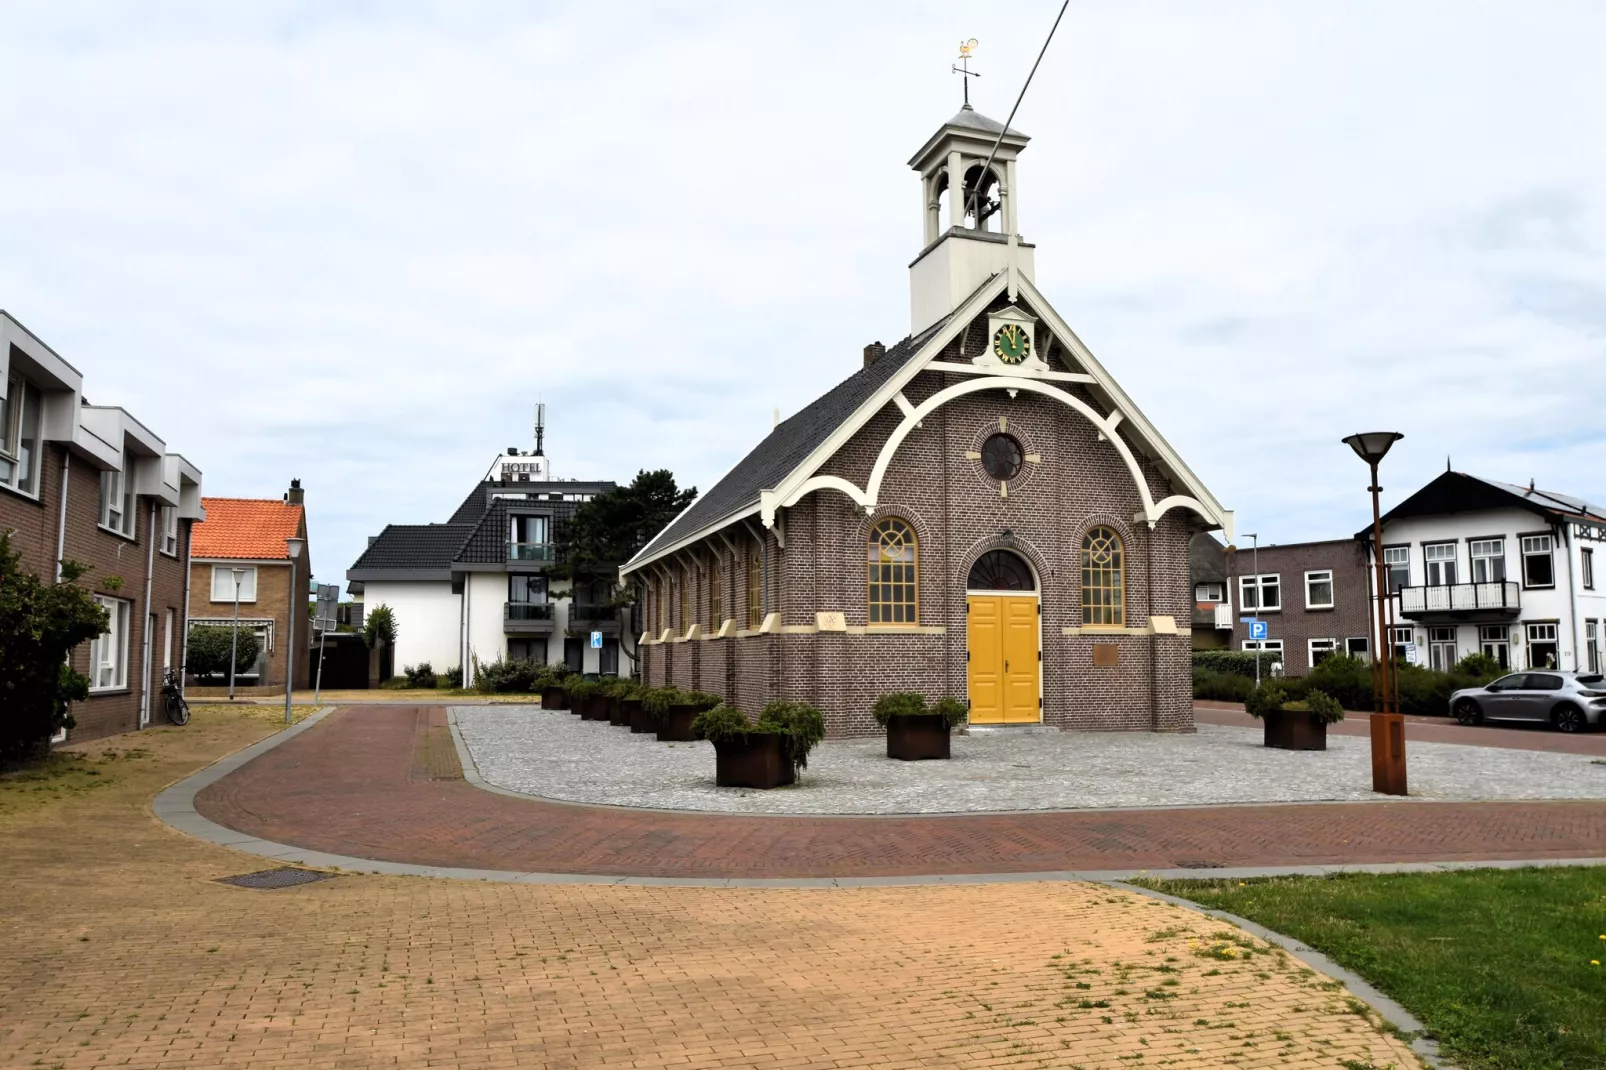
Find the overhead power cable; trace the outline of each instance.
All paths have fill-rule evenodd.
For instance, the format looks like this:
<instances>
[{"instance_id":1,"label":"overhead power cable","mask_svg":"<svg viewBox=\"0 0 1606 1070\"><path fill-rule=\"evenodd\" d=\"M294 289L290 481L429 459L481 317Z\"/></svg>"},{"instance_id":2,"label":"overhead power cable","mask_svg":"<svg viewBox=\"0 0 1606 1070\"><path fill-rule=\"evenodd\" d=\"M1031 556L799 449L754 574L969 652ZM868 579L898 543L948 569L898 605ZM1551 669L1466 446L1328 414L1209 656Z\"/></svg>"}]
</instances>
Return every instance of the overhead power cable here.
<instances>
[{"instance_id":1,"label":"overhead power cable","mask_svg":"<svg viewBox=\"0 0 1606 1070\"><path fill-rule=\"evenodd\" d=\"M1012 108L1000 131L978 176L975 188L971 192L969 211L977 216L979 225L980 216L979 197L987 174L1005 133L1009 130L1018 109L1069 5L1069 0L1064 0L1053 24ZM952 225L960 225L957 220Z\"/></svg>"}]
</instances>

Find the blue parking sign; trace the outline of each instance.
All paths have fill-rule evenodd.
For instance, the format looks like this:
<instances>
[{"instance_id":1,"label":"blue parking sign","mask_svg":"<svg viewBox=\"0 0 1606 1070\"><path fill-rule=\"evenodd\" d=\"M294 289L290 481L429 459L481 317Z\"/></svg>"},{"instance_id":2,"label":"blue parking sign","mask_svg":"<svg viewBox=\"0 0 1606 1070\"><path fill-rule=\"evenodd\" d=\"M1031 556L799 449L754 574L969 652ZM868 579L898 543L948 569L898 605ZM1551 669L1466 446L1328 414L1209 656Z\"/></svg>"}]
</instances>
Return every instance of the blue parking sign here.
<instances>
[{"instance_id":1,"label":"blue parking sign","mask_svg":"<svg viewBox=\"0 0 1606 1070\"><path fill-rule=\"evenodd\" d=\"M603 635L601 631L592 631L590 634L590 646L594 649L600 649L603 645Z\"/></svg>"},{"instance_id":2,"label":"blue parking sign","mask_svg":"<svg viewBox=\"0 0 1606 1070\"><path fill-rule=\"evenodd\" d=\"M1268 622L1256 619L1249 621L1249 638L1253 640L1265 640L1268 636Z\"/></svg>"}]
</instances>

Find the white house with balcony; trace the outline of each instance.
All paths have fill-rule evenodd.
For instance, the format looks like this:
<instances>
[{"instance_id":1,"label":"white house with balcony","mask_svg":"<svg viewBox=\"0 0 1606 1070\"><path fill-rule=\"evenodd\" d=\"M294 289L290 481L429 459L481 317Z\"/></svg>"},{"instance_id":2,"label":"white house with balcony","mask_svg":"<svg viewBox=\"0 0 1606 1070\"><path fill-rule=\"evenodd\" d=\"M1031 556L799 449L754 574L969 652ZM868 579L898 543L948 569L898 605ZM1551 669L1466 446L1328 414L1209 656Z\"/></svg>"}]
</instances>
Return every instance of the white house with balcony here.
<instances>
[{"instance_id":1,"label":"white house with balcony","mask_svg":"<svg viewBox=\"0 0 1606 1070\"><path fill-rule=\"evenodd\" d=\"M634 646L629 642L628 609L609 604L613 584L579 585L549 577L555 528L569 519L580 504L617 486L611 482L554 479L542 450L540 424L535 452L511 448L498 458L446 523L387 525L347 572L349 593L363 600L367 612L386 604L398 622L391 671L428 662L438 673L462 665L466 685L472 685L477 667L501 660L528 660L543 664L563 664L575 672L629 675L634 669Z\"/></svg>"},{"instance_id":2,"label":"white house with balcony","mask_svg":"<svg viewBox=\"0 0 1606 1070\"><path fill-rule=\"evenodd\" d=\"M1436 669L1448 669L1469 653L1484 652L1508 669L1547 668L1598 672L1606 660L1606 590L1596 573L1606 562L1606 510L1576 497L1447 471L1383 515L1382 545L1392 617L1390 640L1400 658ZM1372 554L1372 529L1356 534Z\"/></svg>"}]
</instances>

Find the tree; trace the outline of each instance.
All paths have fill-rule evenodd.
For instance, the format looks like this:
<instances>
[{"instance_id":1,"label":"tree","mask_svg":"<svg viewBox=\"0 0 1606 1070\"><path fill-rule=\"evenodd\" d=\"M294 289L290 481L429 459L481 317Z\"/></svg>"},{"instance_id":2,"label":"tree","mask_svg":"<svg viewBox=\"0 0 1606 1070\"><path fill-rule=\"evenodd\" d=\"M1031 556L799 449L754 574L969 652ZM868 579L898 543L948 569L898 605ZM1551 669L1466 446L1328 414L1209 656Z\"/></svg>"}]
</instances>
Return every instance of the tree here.
<instances>
[{"instance_id":1,"label":"tree","mask_svg":"<svg viewBox=\"0 0 1606 1070\"><path fill-rule=\"evenodd\" d=\"M20 554L11 551L9 533L0 533L0 766L38 756L58 730L73 727L69 703L87 698L89 679L71 669L66 657L74 647L107 631L110 616L77 581L88 568L75 562L62 561L62 582L48 584L21 569Z\"/></svg>"},{"instance_id":2,"label":"tree","mask_svg":"<svg viewBox=\"0 0 1606 1070\"><path fill-rule=\"evenodd\" d=\"M651 471L641 470L629 485L598 495L578 507L570 519L555 530L554 539L557 561L550 575L582 582L599 578L614 579L618 570L696 498L696 488L679 489L669 469Z\"/></svg>"},{"instance_id":3,"label":"tree","mask_svg":"<svg viewBox=\"0 0 1606 1070\"><path fill-rule=\"evenodd\" d=\"M192 627L189 632L185 668L194 677L228 675L231 648L235 651L235 674L247 672L254 666L260 652L260 642L253 629L239 630L236 646L233 626L209 625Z\"/></svg>"},{"instance_id":4,"label":"tree","mask_svg":"<svg viewBox=\"0 0 1606 1070\"><path fill-rule=\"evenodd\" d=\"M398 630L393 611L386 605L382 603L369 612L363 631L364 644L371 650L376 649L381 646L394 646Z\"/></svg>"}]
</instances>

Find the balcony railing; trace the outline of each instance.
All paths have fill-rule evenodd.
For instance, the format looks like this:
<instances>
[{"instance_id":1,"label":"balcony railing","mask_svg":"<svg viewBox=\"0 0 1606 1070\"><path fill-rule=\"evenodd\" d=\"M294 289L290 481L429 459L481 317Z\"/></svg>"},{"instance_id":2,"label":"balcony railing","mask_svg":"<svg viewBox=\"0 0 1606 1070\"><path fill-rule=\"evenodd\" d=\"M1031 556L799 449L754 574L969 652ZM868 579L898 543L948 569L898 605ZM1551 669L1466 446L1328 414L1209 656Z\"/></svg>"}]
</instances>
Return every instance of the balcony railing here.
<instances>
[{"instance_id":1,"label":"balcony railing","mask_svg":"<svg viewBox=\"0 0 1606 1070\"><path fill-rule=\"evenodd\" d=\"M1410 616L1439 613L1456 614L1496 613L1513 614L1520 610L1520 585L1513 581L1428 586L1400 587L1401 615Z\"/></svg>"},{"instance_id":2,"label":"balcony railing","mask_svg":"<svg viewBox=\"0 0 1606 1070\"><path fill-rule=\"evenodd\" d=\"M545 603L506 602L504 606L504 619L516 621L551 621L553 617L553 604Z\"/></svg>"},{"instance_id":3,"label":"balcony railing","mask_svg":"<svg viewBox=\"0 0 1606 1070\"><path fill-rule=\"evenodd\" d=\"M569 608L569 620L573 623L602 623L618 621L618 608L610 606L571 604Z\"/></svg>"},{"instance_id":4,"label":"balcony railing","mask_svg":"<svg viewBox=\"0 0 1606 1070\"><path fill-rule=\"evenodd\" d=\"M547 562L554 560L553 545L549 543L515 542L507 542L507 559L511 561L524 561Z\"/></svg>"}]
</instances>

